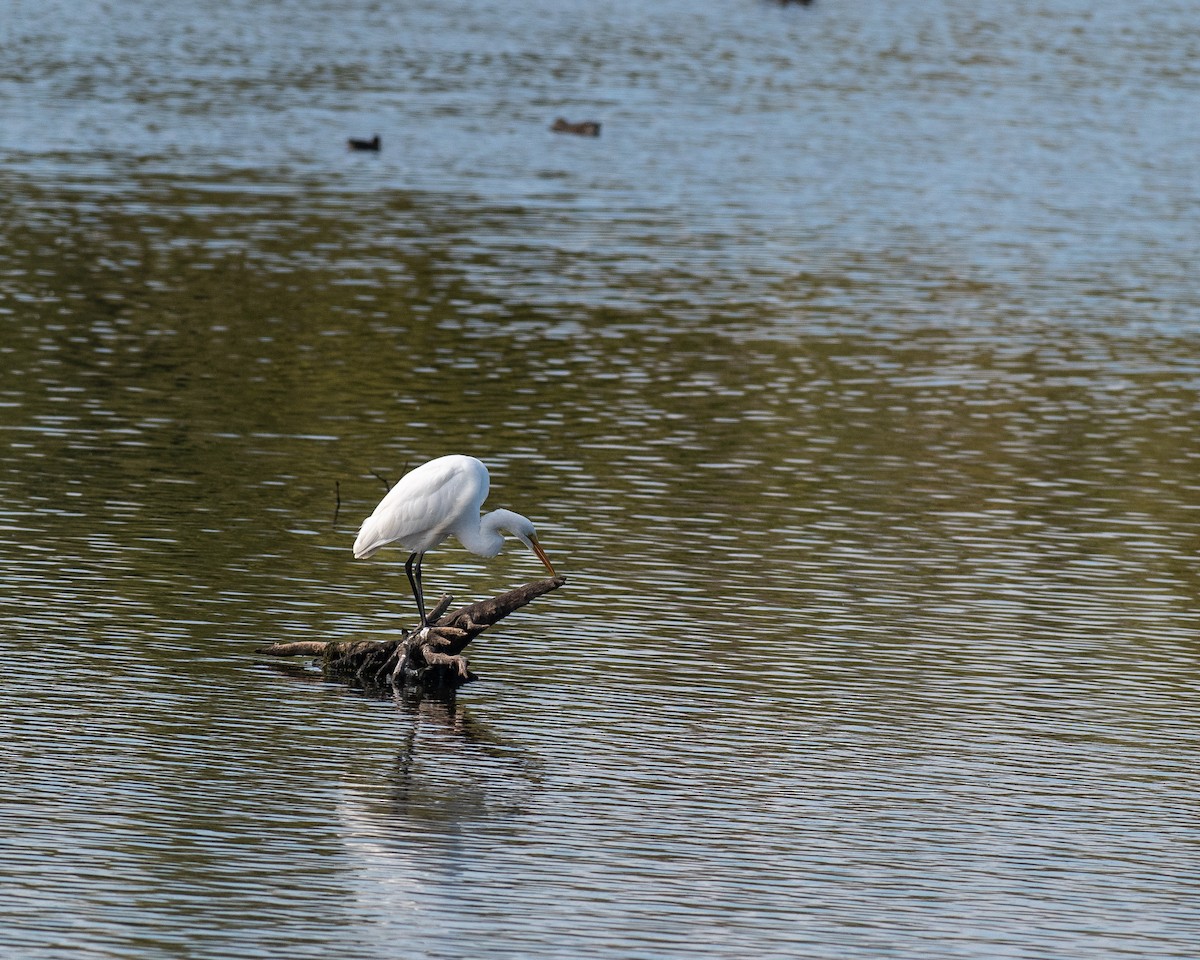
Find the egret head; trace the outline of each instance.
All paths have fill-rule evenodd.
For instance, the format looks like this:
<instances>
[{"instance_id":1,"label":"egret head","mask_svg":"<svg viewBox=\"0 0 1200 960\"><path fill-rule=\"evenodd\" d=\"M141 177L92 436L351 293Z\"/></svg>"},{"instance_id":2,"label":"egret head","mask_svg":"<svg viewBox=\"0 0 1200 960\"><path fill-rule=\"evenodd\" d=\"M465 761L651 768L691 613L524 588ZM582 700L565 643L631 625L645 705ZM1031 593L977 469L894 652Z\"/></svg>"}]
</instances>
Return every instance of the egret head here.
<instances>
[{"instance_id":1,"label":"egret head","mask_svg":"<svg viewBox=\"0 0 1200 960\"><path fill-rule=\"evenodd\" d=\"M531 529L528 536L518 536L537 556L547 569L551 577L557 576L555 571L537 538L535 533Z\"/></svg>"},{"instance_id":2,"label":"egret head","mask_svg":"<svg viewBox=\"0 0 1200 960\"><path fill-rule=\"evenodd\" d=\"M518 539L533 551L549 572L552 577L557 575L547 556L539 543L534 525L528 518L514 512L506 510L496 510L488 518L494 517L495 528L509 533Z\"/></svg>"}]
</instances>

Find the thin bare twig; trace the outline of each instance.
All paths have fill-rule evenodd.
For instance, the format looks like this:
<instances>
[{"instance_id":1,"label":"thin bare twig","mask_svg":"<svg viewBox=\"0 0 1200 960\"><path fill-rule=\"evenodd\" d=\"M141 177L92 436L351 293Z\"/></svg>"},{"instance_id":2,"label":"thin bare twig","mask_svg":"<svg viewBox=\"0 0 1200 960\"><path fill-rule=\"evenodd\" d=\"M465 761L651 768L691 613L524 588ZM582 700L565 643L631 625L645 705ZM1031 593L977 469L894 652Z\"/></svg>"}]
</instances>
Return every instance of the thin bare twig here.
<instances>
[{"instance_id":1,"label":"thin bare twig","mask_svg":"<svg viewBox=\"0 0 1200 960\"><path fill-rule=\"evenodd\" d=\"M385 485L386 490L390 492L392 485L386 478L374 470L368 471Z\"/></svg>"}]
</instances>

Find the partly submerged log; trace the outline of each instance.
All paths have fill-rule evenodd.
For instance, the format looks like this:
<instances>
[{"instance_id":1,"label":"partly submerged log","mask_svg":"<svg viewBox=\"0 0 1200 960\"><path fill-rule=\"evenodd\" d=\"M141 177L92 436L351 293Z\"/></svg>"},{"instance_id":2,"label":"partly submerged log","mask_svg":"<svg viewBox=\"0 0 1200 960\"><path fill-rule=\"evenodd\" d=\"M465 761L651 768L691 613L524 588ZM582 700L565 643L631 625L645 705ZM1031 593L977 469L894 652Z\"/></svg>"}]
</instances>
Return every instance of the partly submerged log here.
<instances>
[{"instance_id":1,"label":"partly submerged log","mask_svg":"<svg viewBox=\"0 0 1200 960\"><path fill-rule=\"evenodd\" d=\"M259 649L259 653L278 657L314 656L325 674L334 678L354 681L368 687L418 688L431 691L452 690L476 678L462 652L470 642L487 628L538 597L560 587L566 580L562 576L526 584L498 596L476 602L447 613L453 598L445 595L428 616L430 626L409 631L392 640L308 641L275 644Z\"/></svg>"}]
</instances>

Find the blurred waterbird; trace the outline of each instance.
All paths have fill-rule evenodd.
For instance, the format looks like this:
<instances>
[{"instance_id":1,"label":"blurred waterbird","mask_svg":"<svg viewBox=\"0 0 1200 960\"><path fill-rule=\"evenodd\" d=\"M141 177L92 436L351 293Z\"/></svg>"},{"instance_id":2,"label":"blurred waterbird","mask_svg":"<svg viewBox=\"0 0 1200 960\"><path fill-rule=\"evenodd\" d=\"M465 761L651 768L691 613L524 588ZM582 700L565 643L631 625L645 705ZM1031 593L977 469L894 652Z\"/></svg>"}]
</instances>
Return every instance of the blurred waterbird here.
<instances>
[{"instance_id":1,"label":"blurred waterbird","mask_svg":"<svg viewBox=\"0 0 1200 960\"><path fill-rule=\"evenodd\" d=\"M375 134L370 140L358 138L349 138L348 145L351 150L366 151L379 151L381 148L381 140L379 135Z\"/></svg>"},{"instance_id":2,"label":"blurred waterbird","mask_svg":"<svg viewBox=\"0 0 1200 960\"><path fill-rule=\"evenodd\" d=\"M550 129L554 132L596 137L600 136L600 123L592 121L586 121L574 123L569 122L564 118L560 117L555 120Z\"/></svg>"}]
</instances>

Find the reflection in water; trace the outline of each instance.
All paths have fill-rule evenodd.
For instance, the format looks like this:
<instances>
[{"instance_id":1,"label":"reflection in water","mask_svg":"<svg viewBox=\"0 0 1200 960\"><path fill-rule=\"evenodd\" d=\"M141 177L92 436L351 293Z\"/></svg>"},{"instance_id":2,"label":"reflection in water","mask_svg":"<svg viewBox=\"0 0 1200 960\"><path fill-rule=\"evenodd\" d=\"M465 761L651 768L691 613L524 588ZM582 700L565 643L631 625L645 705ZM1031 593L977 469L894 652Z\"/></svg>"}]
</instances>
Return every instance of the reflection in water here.
<instances>
[{"instance_id":1,"label":"reflection in water","mask_svg":"<svg viewBox=\"0 0 1200 960\"><path fill-rule=\"evenodd\" d=\"M507 797L524 782L536 782L531 773L532 759L516 746L505 742L484 724L471 716L452 694L444 698L401 694L398 700L411 723L397 758L393 780L392 804L394 812L412 820L433 819L460 822L487 814L504 815L515 812L506 808L496 812L498 799L479 778L480 771L489 771L497 782L503 783ZM465 755L463 763L454 762Z\"/></svg>"},{"instance_id":2,"label":"reflection in water","mask_svg":"<svg viewBox=\"0 0 1200 960\"><path fill-rule=\"evenodd\" d=\"M377 815L386 814L385 833L408 838L432 829L457 834L470 828L474 821L520 816L519 801L538 782L533 758L522 747L506 742L468 711L452 694L437 696L398 691L393 697L404 721L394 768L384 777L375 771L360 800Z\"/></svg>"},{"instance_id":3,"label":"reflection in water","mask_svg":"<svg viewBox=\"0 0 1200 960\"><path fill-rule=\"evenodd\" d=\"M383 946L399 937L430 947L437 944L450 949L473 922L469 906L462 918L456 917L479 866L484 836L502 835L507 843L517 842L538 780L533 758L523 749L500 738L450 695L442 699L416 695L396 697L402 724L399 751L390 770L361 767L342 783L337 805L340 838L356 880L354 890L355 909L372 920L369 936Z\"/></svg>"}]
</instances>

